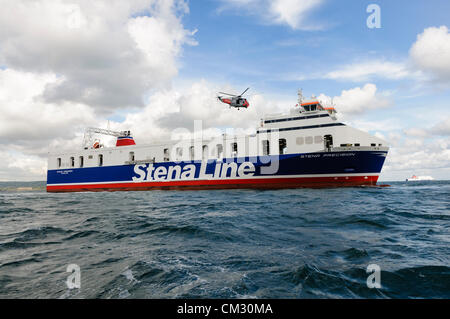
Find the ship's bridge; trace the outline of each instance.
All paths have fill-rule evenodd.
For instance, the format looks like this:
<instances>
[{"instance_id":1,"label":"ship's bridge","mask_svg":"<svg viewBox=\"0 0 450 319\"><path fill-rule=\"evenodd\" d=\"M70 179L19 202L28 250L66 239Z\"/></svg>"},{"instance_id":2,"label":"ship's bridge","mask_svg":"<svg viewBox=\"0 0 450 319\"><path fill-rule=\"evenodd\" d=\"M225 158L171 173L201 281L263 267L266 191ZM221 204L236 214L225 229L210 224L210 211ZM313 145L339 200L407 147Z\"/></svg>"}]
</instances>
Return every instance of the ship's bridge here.
<instances>
[{"instance_id":1,"label":"ship's bridge","mask_svg":"<svg viewBox=\"0 0 450 319\"><path fill-rule=\"evenodd\" d=\"M327 107L327 108L322 106L321 102L317 100L312 100L314 101L308 101L300 104L301 108L301 111L305 112L309 112L326 111L331 115L333 115L337 112L336 111L334 107Z\"/></svg>"},{"instance_id":2,"label":"ship's bridge","mask_svg":"<svg viewBox=\"0 0 450 319\"><path fill-rule=\"evenodd\" d=\"M333 107L327 108L323 107L320 101L316 100L309 101L297 104L295 108L292 108L288 114L267 114L261 121L261 127L270 128L283 128L297 126L306 126L328 124L332 123L336 121L336 111Z\"/></svg>"},{"instance_id":3,"label":"ship's bridge","mask_svg":"<svg viewBox=\"0 0 450 319\"><path fill-rule=\"evenodd\" d=\"M320 103L319 101L309 101L311 102L306 102L301 104L301 106L304 110L306 112L320 111L324 110L324 109Z\"/></svg>"}]
</instances>

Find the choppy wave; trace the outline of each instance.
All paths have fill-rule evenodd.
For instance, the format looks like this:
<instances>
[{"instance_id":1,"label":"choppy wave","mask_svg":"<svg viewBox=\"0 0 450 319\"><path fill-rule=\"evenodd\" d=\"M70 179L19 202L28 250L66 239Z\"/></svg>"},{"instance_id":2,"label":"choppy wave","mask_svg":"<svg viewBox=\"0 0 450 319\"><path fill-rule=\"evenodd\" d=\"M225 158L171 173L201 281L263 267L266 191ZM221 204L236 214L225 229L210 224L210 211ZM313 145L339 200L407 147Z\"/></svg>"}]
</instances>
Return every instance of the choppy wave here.
<instances>
[{"instance_id":1,"label":"choppy wave","mask_svg":"<svg viewBox=\"0 0 450 319\"><path fill-rule=\"evenodd\" d=\"M0 298L450 298L450 182L395 183L385 188L306 189L270 191L244 190L187 191L47 194L42 184L0 183ZM81 270L81 289L68 290L66 284L68 264L78 264ZM368 264L378 264L381 270L381 288L370 289L367 285Z\"/></svg>"}]
</instances>

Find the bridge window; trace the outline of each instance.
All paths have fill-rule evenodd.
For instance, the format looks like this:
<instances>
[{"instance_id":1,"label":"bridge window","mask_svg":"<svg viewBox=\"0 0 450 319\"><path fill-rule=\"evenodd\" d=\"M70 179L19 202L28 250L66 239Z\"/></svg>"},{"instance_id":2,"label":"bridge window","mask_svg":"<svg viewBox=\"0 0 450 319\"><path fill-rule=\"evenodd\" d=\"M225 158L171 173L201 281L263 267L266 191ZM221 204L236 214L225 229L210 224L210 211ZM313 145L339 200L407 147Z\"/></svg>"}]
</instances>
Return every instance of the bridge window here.
<instances>
[{"instance_id":1,"label":"bridge window","mask_svg":"<svg viewBox=\"0 0 450 319\"><path fill-rule=\"evenodd\" d=\"M194 159L194 154L195 156L194 150L194 146L190 146L189 149L190 160L193 161Z\"/></svg>"},{"instance_id":2,"label":"bridge window","mask_svg":"<svg viewBox=\"0 0 450 319\"><path fill-rule=\"evenodd\" d=\"M219 158L219 159L223 157L223 146L222 144L218 144L216 145L217 153L217 158Z\"/></svg>"},{"instance_id":3,"label":"bridge window","mask_svg":"<svg viewBox=\"0 0 450 319\"><path fill-rule=\"evenodd\" d=\"M129 152L129 161L134 162L135 160L135 153L133 152Z\"/></svg>"},{"instance_id":4,"label":"bridge window","mask_svg":"<svg viewBox=\"0 0 450 319\"><path fill-rule=\"evenodd\" d=\"M62 162L61 158L57 158L57 164L58 168L60 168L62 164Z\"/></svg>"},{"instance_id":5,"label":"bridge window","mask_svg":"<svg viewBox=\"0 0 450 319\"><path fill-rule=\"evenodd\" d=\"M238 148L238 144L235 142L233 143L231 143L231 155L232 157L236 157L237 155Z\"/></svg>"},{"instance_id":6,"label":"bridge window","mask_svg":"<svg viewBox=\"0 0 450 319\"><path fill-rule=\"evenodd\" d=\"M85 157L81 156L79 158L79 166L81 169L84 165L84 158Z\"/></svg>"},{"instance_id":7,"label":"bridge window","mask_svg":"<svg viewBox=\"0 0 450 319\"><path fill-rule=\"evenodd\" d=\"M308 144L313 144L313 138L312 136L308 136L306 137L305 138L305 143Z\"/></svg>"},{"instance_id":8,"label":"bridge window","mask_svg":"<svg viewBox=\"0 0 450 319\"><path fill-rule=\"evenodd\" d=\"M264 140L263 139L262 144L263 155L269 155L270 153L270 144L268 140Z\"/></svg>"},{"instance_id":9,"label":"bridge window","mask_svg":"<svg viewBox=\"0 0 450 319\"><path fill-rule=\"evenodd\" d=\"M296 140L296 144L299 145L303 145L304 143L304 137L297 137Z\"/></svg>"},{"instance_id":10,"label":"bridge window","mask_svg":"<svg viewBox=\"0 0 450 319\"><path fill-rule=\"evenodd\" d=\"M98 166L103 166L103 156L104 155L100 154L98 156Z\"/></svg>"},{"instance_id":11,"label":"bridge window","mask_svg":"<svg viewBox=\"0 0 450 319\"><path fill-rule=\"evenodd\" d=\"M165 148L163 152L164 154L164 161L166 162L170 161L169 154L169 150L167 147L166 150Z\"/></svg>"},{"instance_id":12,"label":"bridge window","mask_svg":"<svg viewBox=\"0 0 450 319\"><path fill-rule=\"evenodd\" d=\"M279 139L279 154L281 155L285 154L287 146L287 144L286 139L282 138L284 139Z\"/></svg>"}]
</instances>

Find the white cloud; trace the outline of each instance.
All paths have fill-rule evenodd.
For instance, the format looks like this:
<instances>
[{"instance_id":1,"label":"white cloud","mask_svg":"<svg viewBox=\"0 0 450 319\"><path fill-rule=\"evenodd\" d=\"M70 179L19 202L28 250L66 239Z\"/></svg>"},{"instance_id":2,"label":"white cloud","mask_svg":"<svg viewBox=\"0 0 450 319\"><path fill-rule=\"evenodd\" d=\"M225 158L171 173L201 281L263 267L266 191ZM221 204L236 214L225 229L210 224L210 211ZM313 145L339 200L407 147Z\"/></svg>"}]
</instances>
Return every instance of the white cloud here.
<instances>
[{"instance_id":1,"label":"white cloud","mask_svg":"<svg viewBox=\"0 0 450 319\"><path fill-rule=\"evenodd\" d=\"M392 62L380 60L374 60L346 65L340 68L320 76L324 78L336 80L343 80L359 82L375 78L385 78L394 80L403 79L414 74L410 71L405 63L397 62Z\"/></svg>"},{"instance_id":2,"label":"white cloud","mask_svg":"<svg viewBox=\"0 0 450 319\"><path fill-rule=\"evenodd\" d=\"M327 105L331 105L331 99L336 107L337 112L343 113L345 117L349 117L360 114L366 111L386 107L390 105L389 99L382 94L378 93L376 85L371 83L367 83L362 87L357 87L347 90L343 90L340 96L336 96L332 98L323 94L319 95L318 99Z\"/></svg>"},{"instance_id":3,"label":"white cloud","mask_svg":"<svg viewBox=\"0 0 450 319\"><path fill-rule=\"evenodd\" d=\"M432 74L435 78L443 80L450 80L450 34L448 29L445 25L438 28L434 27L426 28L423 33L422 33L417 36L417 41L412 46L410 50L410 56L415 64L420 70Z\"/></svg>"},{"instance_id":4,"label":"white cloud","mask_svg":"<svg viewBox=\"0 0 450 319\"><path fill-rule=\"evenodd\" d=\"M112 123L113 127L119 129L132 128L137 141L146 142L170 138L172 131L177 128L186 128L192 132L194 120L201 120L204 129L220 128L224 129L228 127L245 130L256 128L263 114L283 111L294 105L287 101L271 101L256 93L247 96L250 104L250 108L243 110L238 110L218 101L216 97L219 90L223 89L223 86L215 85L202 80L194 83L182 90L172 89L158 92L151 96L146 107L135 113L127 114L125 120L121 123ZM227 88L231 91L238 91L231 88Z\"/></svg>"},{"instance_id":5,"label":"white cloud","mask_svg":"<svg viewBox=\"0 0 450 319\"><path fill-rule=\"evenodd\" d=\"M244 10L251 15L258 15L264 23L275 24L287 25L293 29L309 30L322 28L318 25L308 20L308 16L312 10L320 6L325 0L222 0L223 6L219 11L230 9L235 9Z\"/></svg>"},{"instance_id":6,"label":"white cloud","mask_svg":"<svg viewBox=\"0 0 450 319\"><path fill-rule=\"evenodd\" d=\"M181 22L181 16L189 11L183 0L86 1L31 0L27 1L3 1L0 13L0 122L0 142L3 164L0 169L0 179L44 179L46 156L49 149L66 150L80 148L84 128L88 126L106 126L106 121L102 113L116 109L144 105L144 96L153 90L170 87L171 81L178 71L177 60L184 44L194 45L193 33L185 29Z\"/></svg>"},{"instance_id":7,"label":"white cloud","mask_svg":"<svg viewBox=\"0 0 450 319\"><path fill-rule=\"evenodd\" d=\"M2 164L0 167L0 181L4 180L25 181L42 180L46 173L46 159L33 155L25 155L19 152L11 152L0 150L0 157L2 160Z\"/></svg>"},{"instance_id":8,"label":"white cloud","mask_svg":"<svg viewBox=\"0 0 450 319\"><path fill-rule=\"evenodd\" d=\"M427 137L430 135L428 131L426 129L420 128L409 128L404 130L405 135L413 137L419 137L424 138L422 137Z\"/></svg>"},{"instance_id":9,"label":"white cloud","mask_svg":"<svg viewBox=\"0 0 450 319\"><path fill-rule=\"evenodd\" d=\"M430 129L430 131L432 134L445 136L450 136L450 117L448 117L439 122Z\"/></svg>"},{"instance_id":10,"label":"white cloud","mask_svg":"<svg viewBox=\"0 0 450 319\"><path fill-rule=\"evenodd\" d=\"M329 72L325 72L314 75L309 78L323 78L327 79L360 82L378 78L393 80L410 79L418 81L427 81L432 79L443 84L447 83L450 79L450 32L446 26L442 26L438 28L434 27L426 28L422 33L418 34L416 42L413 43L409 51L409 56L402 61L395 62L382 59L377 59L360 62L356 62L344 65Z\"/></svg>"},{"instance_id":11,"label":"white cloud","mask_svg":"<svg viewBox=\"0 0 450 319\"><path fill-rule=\"evenodd\" d=\"M313 9L319 6L323 1L321 0L305 0L301 1L297 0L277 0L272 2L271 0L270 11L274 17L276 22L289 25L292 29L297 29L308 28L305 24L305 19L308 13Z\"/></svg>"},{"instance_id":12,"label":"white cloud","mask_svg":"<svg viewBox=\"0 0 450 319\"><path fill-rule=\"evenodd\" d=\"M177 60L183 44L195 44L191 37L192 33L183 27L180 18L188 9L182 0L144 0L122 1L114 0L84 1L80 0L68 2L60 0L18 1L3 1L0 13L0 64L11 69L36 73L48 73L56 75L58 80L47 85L43 95L47 102L73 102L91 105L103 111L121 107L143 106L142 95L150 89L170 86L170 81L177 73Z\"/></svg>"},{"instance_id":13,"label":"white cloud","mask_svg":"<svg viewBox=\"0 0 450 319\"><path fill-rule=\"evenodd\" d=\"M413 127L401 129L394 125L386 125L383 132L390 146L389 153L380 178L384 180L403 180L413 175L430 175L436 179L450 179L450 141L445 137L440 137L449 133L448 129L450 124L447 119L430 126L417 127ZM436 131L436 127L440 129L444 128L448 131Z\"/></svg>"},{"instance_id":14,"label":"white cloud","mask_svg":"<svg viewBox=\"0 0 450 319\"><path fill-rule=\"evenodd\" d=\"M84 104L67 102L62 104L47 103L41 100L41 96L44 91L46 86L56 82L57 78L51 74L37 74L6 69L0 71L0 144L16 144L18 147L20 143L33 141L35 145L42 146L57 136L68 138L72 136L77 128L84 124L93 123L95 120L93 109Z\"/></svg>"},{"instance_id":15,"label":"white cloud","mask_svg":"<svg viewBox=\"0 0 450 319\"><path fill-rule=\"evenodd\" d=\"M450 176L443 172L450 172L450 143L445 139L434 139L414 137L403 137L393 144L389 152L383 171L383 179L387 180L398 179L404 179L413 175L430 175L437 179L448 179Z\"/></svg>"},{"instance_id":16,"label":"white cloud","mask_svg":"<svg viewBox=\"0 0 450 319\"><path fill-rule=\"evenodd\" d=\"M404 133L408 136L415 137L419 137L423 138L437 136L450 136L450 117L447 117L442 120L429 127L415 127L409 128L404 130Z\"/></svg>"}]
</instances>

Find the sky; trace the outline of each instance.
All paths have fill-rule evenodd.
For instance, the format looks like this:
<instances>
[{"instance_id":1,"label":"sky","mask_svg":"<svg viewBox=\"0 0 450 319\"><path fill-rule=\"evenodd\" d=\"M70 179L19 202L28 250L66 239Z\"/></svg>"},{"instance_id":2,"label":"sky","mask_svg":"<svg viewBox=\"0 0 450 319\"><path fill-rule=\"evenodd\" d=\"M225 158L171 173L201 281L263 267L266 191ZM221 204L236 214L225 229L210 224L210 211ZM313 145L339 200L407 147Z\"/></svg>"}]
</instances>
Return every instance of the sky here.
<instances>
[{"instance_id":1,"label":"sky","mask_svg":"<svg viewBox=\"0 0 450 319\"><path fill-rule=\"evenodd\" d=\"M170 137L174 129L182 127L192 129L194 120L202 120L204 129L233 127L246 130L255 128L264 114L286 112L297 104L297 90L301 88L305 96L317 96L326 106L333 101L341 121L385 139L391 147L380 180L402 180L413 175L429 175L437 179L450 179L450 15L450 1L441 0L427 1L247 0L39 0L0 0L0 159L0 181L27 180L45 180L48 151L81 148L84 129L89 126L132 131L137 143L149 143ZM241 93L247 86L250 109L243 110L230 109L216 100L217 92Z\"/></svg>"}]
</instances>

